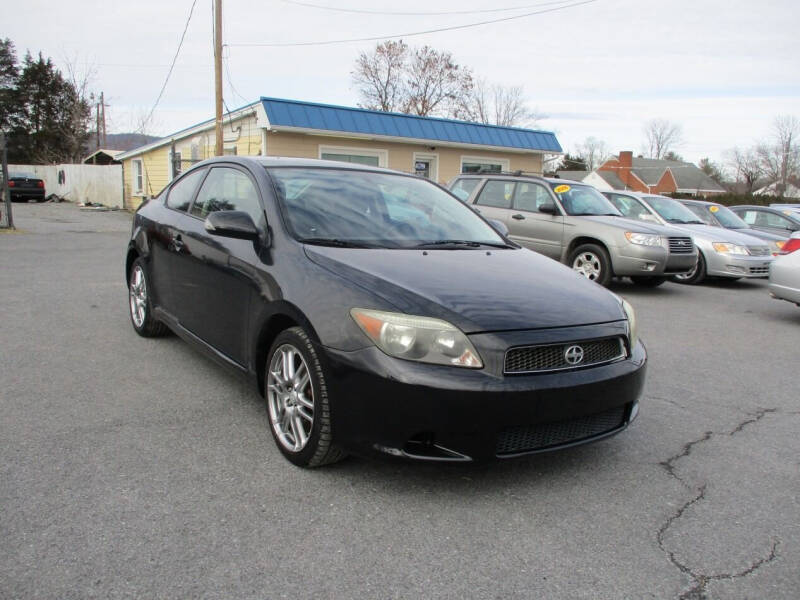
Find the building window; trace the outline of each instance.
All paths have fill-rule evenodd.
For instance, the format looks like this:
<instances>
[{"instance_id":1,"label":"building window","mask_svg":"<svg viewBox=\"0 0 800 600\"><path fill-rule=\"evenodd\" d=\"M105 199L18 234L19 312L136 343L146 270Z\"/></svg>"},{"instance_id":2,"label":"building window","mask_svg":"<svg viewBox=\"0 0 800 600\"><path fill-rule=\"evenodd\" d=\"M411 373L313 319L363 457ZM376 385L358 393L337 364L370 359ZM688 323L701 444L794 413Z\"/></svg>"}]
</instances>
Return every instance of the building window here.
<instances>
[{"instance_id":1,"label":"building window","mask_svg":"<svg viewBox=\"0 0 800 600\"><path fill-rule=\"evenodd\" d=\"M506 172L510 170L509 160L503 159L498 159L483 157L462 156L461 161L461 173L495 173Z\"/></svg>"},{"instance_id":2,"label":"building window","mask_svg":"<svg viewBox=\"0 0 800 600\"><path fill-rule=\"evenodd\" d=\"M384 150L374 150L359 148L320 146L319 151L319 157L324 160L332 160L360 164L379 167L387 167L388 152Z\"/></svg>"},{"instance_id":3,"label":"building window","mask_svg":"<svg viewBox=\"0 0 800 600\"><path fill-rule=\"evenodd\" d=\"M144 181L143 164L141 159L137 159L132 161L133 173L133 183L134 193L141 194L144 188Z\"/></svg>"}]
</instances>

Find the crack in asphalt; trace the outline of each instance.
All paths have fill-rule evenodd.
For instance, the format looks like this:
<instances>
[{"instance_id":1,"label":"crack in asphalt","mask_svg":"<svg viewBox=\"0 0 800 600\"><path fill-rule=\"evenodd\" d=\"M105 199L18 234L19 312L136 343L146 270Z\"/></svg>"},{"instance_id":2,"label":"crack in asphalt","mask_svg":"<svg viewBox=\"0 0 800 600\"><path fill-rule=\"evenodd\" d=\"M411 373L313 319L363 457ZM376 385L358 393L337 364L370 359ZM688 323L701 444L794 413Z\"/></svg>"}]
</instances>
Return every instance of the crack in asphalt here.
<instances>
[{"instance_id":1,"label":"crack in asphalt","mask_svg":"<svg viewBox=\"0 0 800 600\"><path fill-rule=\"evenodd\" d=\"M769 553L765 556L756 560L743 570L735 573L706 574L694 571L689 565L683 563L676 557L675 552L669 550L665 545L664 538L667 532L674 522L681 518L688 509L694 505L705 500L706 495L707 483L704 483L697 488L697 493L669 516L659 529L656 536L659 548L668 558L672 565L676 567L680 572L692 578L694 584L690 589L679 596L679 600L703 600L707 598L706 589L709 582L736 579L748 576L763 566L774 560L778 555L779 540L774 539ZM769 414L778 412L778 408L768 408L759 410L749 418L742 421L729 432L719 432L707 431L699 438L686 443L680 451L659 464L667 473L688 489L693 489L685 480L678 475L675 464L681 459L689 456L696 445L709 441L713 436L726 436L731 437L743 431L746 427L759 421Z\"/></svg>"}]
</instances>

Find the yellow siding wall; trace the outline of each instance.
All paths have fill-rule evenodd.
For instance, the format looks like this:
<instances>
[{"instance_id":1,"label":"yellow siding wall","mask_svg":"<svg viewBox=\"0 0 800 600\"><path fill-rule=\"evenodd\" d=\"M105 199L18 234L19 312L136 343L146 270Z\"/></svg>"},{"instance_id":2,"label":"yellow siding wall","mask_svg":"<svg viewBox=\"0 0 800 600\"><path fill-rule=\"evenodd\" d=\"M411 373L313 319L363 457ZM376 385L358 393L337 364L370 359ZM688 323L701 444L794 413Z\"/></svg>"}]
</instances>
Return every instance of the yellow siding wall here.
<instances>
[{"instance_id":1,"label":"yellow siding wall","mask_svg":"<svg viewBox=\"0 0 800 600\"><path fill-rule=\"evenodd\" d=\"M438 182L445 183L460 173L462 156L476 156L495 159L505 159L509 161L509 169L542 174L542 155L537 153L523 154L485 150L437 147L432 151L430 146L379 141L372 141L324 136L319 136L282 132L268 132L267 137L267 155L272 156L286 156L308 158L319 158L319 146L326 146L369 149L374 151L385 150L388 154L388 168L406 172L414 172L414 152L438 155Z\"/></svg>"},{"instance_id":2,"label":"yellow siding wall","mask_svg":"<svg viewBox=\"0 0 800 600\"><path fill-rule=\"evenodd\" d=\"M169 181L169 147L165 146L123 161L124 185L124 207L133 210L140 205L144 196L155 196L164 188ZM143 190L139 194L134 188L134 174L133 163L134 159L141 159L143 163Z\"/></svg>"}]
</instances>

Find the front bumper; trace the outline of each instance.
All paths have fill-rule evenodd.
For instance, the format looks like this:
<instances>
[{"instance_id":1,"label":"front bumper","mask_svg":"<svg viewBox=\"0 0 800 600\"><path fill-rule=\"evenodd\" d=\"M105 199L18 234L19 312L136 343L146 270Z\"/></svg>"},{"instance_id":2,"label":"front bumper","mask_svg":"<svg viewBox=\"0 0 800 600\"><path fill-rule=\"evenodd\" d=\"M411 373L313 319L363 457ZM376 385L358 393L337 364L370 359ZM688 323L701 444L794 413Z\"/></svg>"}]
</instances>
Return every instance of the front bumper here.
<instances>
[{"instance_id":1,"label":"front bumper","mask_svg":"<svg viewBox=\"0 0 800 600\"><path fill-rule=\"evenodd\" d=\"M352 352L343 352L321 347L328 363L332 404L333 435L336 443L356 454L440 461L473 461L516 456L551 450L598 440L620 432L636 417L646 372L646 350L638 343L626 359L610 364L571 371L526 375L504 375L497 368L497 360L485 360L485 369L475 370L423 364L391 358L374 347ZM486 352L486 347L476 343L479 352ZM473 341L483 336L470 336Z\"/></svg>"},{"instance_id":2,"label":"front bumper","mask_svg":"<svg viewBox=\"0 0 800 600\"><path fill-rule=\"evenodd\" d=\"M669 252L663 246L648 246L632 244L617 248L617 255L612 257L614 273L619 276L654 276L669 275L688 272L695 266L697 259L697 253L678 254Z\"/></svg>"},{"instance_id":3,"label":"front bumper","mask_svg":"<svg viewBox=\"0 0 800 600\"><path fill-rule=\"evenodd\" d=\"M775 257L769 256L730 255L718 253L713 251L706 254L706 263L707 275L712 276L742 278L765 278L769 276L769 268Z\"/></svg>"}]
</instances>

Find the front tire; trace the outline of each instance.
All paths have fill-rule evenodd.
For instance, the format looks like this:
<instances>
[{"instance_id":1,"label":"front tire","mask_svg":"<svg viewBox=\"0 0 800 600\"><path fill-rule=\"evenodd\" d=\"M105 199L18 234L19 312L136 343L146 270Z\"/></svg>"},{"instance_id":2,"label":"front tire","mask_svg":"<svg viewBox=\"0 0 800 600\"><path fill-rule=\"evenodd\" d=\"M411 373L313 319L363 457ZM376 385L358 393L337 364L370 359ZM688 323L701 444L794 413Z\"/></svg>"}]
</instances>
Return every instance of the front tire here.
<instances>
[{"instance_id":1,"label":"front tire","mask_svg":"<svg viewBox=\"0 0 800 600\"><path fill-rule=\"evenodd\" d=\"M150 284L145 261L140 257L135 259L131 267L129 278L129 311L133 328L142 337L159 337L167 334L169 330L165 325L154 317L150 292Z\"/></svg>"},{"instance_id":2,"label":"front tire","mask_svg":"<svg viewBox=\"0 0 800 600\"><path fill-rule=\"evenodd\" d=\"M337 462L347 455L333 443L331 407L324 367L307 333L300 327L292 327L280 333L274 341L268 354L265 377L265 393L271 432L280 451L293 464L303 467L316 467Z\"/></svg>"},{"instance_id":3,"label":"front tire","mask_svg":"<svg viewBox=\"0 0 800 600\"><path fill-rule=\"evenodd\" d=\"M697 262L693 270L686 273L675 275L673 276L673 280L679 283L688 284L700 284L706 277L706 264L702 253L699 253Z\"/></svg>"},{"instance_id":4,"label":"front tire","mask_svg":"<svg viewBox=\"0 0 800 600\"><path fill-rule=\"evenodd\" d=\"M612 277L611 262L607 251L602 247L596 244L581 244L570 254L569 263L573 270L587 278L603 286L607 286Z\"/></svg>"}]
</instances>

